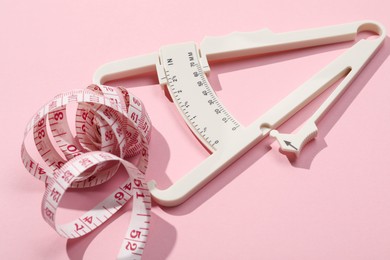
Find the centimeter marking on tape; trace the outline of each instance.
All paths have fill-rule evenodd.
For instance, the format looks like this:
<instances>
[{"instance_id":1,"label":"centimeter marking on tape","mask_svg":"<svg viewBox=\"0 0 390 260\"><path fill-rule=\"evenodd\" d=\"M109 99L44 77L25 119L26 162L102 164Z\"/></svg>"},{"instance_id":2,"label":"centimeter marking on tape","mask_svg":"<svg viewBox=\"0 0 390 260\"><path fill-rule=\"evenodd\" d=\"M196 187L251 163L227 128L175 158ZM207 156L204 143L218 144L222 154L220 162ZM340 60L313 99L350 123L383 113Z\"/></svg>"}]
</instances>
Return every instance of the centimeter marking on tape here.
<instances>
[{"instance_id":1,"label":"centimeter marking on tape","mask_svg":"<svg viewBox=\"0 0 390 260\"><path fill-rule=\"evenodd\" d=\"M36 178L45 182L46 186L41 206L42 215L46 222L56 230L58 234L66 238L76 238L84 235L92 231L106 221L131 199L133 199L133 208L131 220L120 249L118 259L140 259L147 239L151 214L151 196L144 179L144 175L148 162L148 146L151 130L151 123L141 101L121 87L100 86L92 85L86 89L70 91L57 96L39 110L28 124L25 130L21 153L22 160L26 169ZM116 173L120 165L124 166L129 176L127 180L105 199L80 217L68 223L56 224L56 212L65 192L70 188L81 188L95 186L107 181ZM68 118L66 106L71 103L78 103L75 118L76 136L72 135L68 122ZM26 139L32 130L34 143L44 163L37 162L29 153L25 144ZM138 161L135 165L126 160L133 156L139 156Z\"/></svg>"}]
</instances>

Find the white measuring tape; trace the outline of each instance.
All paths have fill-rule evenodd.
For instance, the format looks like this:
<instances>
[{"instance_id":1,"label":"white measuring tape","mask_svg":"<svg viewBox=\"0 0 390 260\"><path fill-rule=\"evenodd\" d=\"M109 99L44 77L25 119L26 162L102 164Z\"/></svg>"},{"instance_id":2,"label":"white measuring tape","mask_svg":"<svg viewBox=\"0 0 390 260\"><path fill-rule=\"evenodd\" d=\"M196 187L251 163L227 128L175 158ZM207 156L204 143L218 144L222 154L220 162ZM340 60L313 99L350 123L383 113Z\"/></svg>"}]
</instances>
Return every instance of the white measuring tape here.
<instances>
[{"instance_id":1,"label":"white measuring tape","mask_svg":"<svg viewBox=\"0 0 390 260\"><path fill-rule=\"evenodd\" d=\"M133 209L130 223L119 252L118 259L140 259L145 245L148 234L151 205L151 197L145 182L144 177L148 162L148 145L150 138L151 123L142 102L123 88L91 85L86 90L75 90L57 96L39 110L26 127L21 153L22 160L27 170L36 178L46 183L46 188L42 202L42 214L47 223L55 229L58 234L66 238L77 238L90 232L106 221L133 197ZM119 169L120 165L124 166L129 176L127 180L110 195L92 209L73 221L63 224L56 224L56 212L61 200L68 188L79 188L95 186L109 180ZM32 130L35 145L44 163L40 163L31 157L26 148L25 142L28 134ZM74 138L68 123L66 106L71 103L78 103L75 119L76 135ZM138 162L134 165L125 159L138 155ZM57 145L56 149L53 143Z\"/></svg>"}]
</instances>

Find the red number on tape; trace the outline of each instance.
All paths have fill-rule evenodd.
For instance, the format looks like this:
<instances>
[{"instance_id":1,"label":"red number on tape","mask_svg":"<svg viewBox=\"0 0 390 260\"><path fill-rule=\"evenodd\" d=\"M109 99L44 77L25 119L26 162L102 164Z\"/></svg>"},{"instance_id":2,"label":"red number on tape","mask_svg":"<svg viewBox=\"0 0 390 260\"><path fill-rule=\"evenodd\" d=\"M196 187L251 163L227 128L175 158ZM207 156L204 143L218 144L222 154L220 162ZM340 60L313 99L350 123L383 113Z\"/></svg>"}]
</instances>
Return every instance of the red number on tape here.
<instances>
[{"instance_id":1,"label":"red number on tape","mask_svg":"<svg viewBox=\"0 0 390 260\"><path fill-rule=\"evenodd\" d=\"M146 242L150 212L150 192L143 187L143 174L146 168L145 163L141 166L140 162L147 162L151 123L140 100L131 96L132 103L138 108L131 108L130 101L130 96L126 89L103 86L90 85L86 90L76 90L58 95L44 106L27 125L24 138L26 139L27 133L34 129L34 136L36 145L44 159L47 166L40 167L36 160L30 155L24 141L22 148L22 161L26 168L33 176L46 183L46 189L42 204L42 213L47 222L62 236L69 238L74 238L82 236L90 232L107 220L127 202L127 198L132 198L134 214L130 222L128 233L132 239L137 239L137 243L130 242L125 239L119 255L126 258L140 259L143 248L137 246L138 242L142 243ZM80 188L98 185L110 179L118 168L119 164L123 164L129 176L128 180L117 188L114 192L84 215L66 224L59 224L55 222L57 210L63 196L69 188ZM67 122L72 118L65 113L66 105L73 102L77 103L78 107L75 117L77 131L74 137ZM137 166L123 159L141 155ZM51 121L46 129L45 120L50 116ZM132 182L137 189L132 189ZM54 145L58 145L59 149L55 149ZM56 170L52 172L54 164ZM53 144L50 135L54 138Z\"/></svg>"},{"instance_id":2,"label":"red number on tape","mask_svg":"<svg viewBox=\"0 0 390 260\"><path fill-rule=\"evenodd\" d=\"M62 120L64 116L62 112L59 112L54 114L54 118L56 121L61 120Z\"/></svg>"}]
</instances>

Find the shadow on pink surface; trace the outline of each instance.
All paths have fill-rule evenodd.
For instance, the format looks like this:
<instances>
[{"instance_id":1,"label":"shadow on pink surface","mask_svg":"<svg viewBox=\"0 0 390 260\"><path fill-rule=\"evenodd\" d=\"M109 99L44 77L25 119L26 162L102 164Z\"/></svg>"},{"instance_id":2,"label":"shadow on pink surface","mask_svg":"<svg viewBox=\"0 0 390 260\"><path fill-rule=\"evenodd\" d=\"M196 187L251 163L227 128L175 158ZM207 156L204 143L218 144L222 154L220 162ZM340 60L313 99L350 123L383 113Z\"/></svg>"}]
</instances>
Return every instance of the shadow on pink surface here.
<instances>
[{"instance_id":1,"label":"shadow on pink surface","mask_svg":"<svg viewBox=\"0 0 390 260\"><path fill-rule=\"evenodd\" d=\"M353 102L353 101L359 94L367 84L370 79L372 78L375 73L388 57L390 54L390 46L389 37L386 37L384 44L378 52L360 73L360 74L351 84L351 85L341 97L327 113L318 125L319 130L318 135L314 141L308 143L299 158L291 158L290 161L293 166L296 167L309 169L311 164L315 157L319 152L327 147L325 139L327 135L342 116L343 114ZM324 100L334 88L334 86L324 93L320 100ZM310 106L303 108L303 113L307 113L307 110L313 111Z\"/></svg>"},{"instance_id":2,"label":"shadow on pink surface","mask_svg":"<svg viewBox=\"0 0 390 260\"><path fill-rule=\"evenodd\" d=\"M123 183L127 178L127 173L122 167L110 181L94 187L86 188L81 191L77 189L71 189L66 193L61 205L59 217L60 223L64 223L69 220L79 216L81 211L86 211L93 207L111 193L117 187ZM166 259L172 248L176 239L176 231L174 227L152 212L150 230L143 257L143 259ZM132 199L127 204L97 229L86 235L76 239L67 239L67 251L69 258L73 260L84 259L86 252L95 239L97 239L100 233L107 228L110 229L110 225L116 225L114 222L126 214L129 215L132 207ZM158 160L154 160L148 169L148 174L151 173L149 177L157 179L163 183L169 181L168 177L164 175L170 155L168 146L165 140L157 130L153 128L152 135L153 141L151 147L150 156L153 157L155 153L158 153ZM114 237L116 233L120 234L120 232L112 232ZM90 249L95 251L95 248Z\"/></svg>"},{"instance_id":3,"label":"shadow on pink surface","mask_svg":"<svg viewBox=\"0 0 390 260\"><path fill-rule=\"evenodd\" d=\"M65 193L64 198L61 202L59 211L63 211L68 209L73 210L87 210L94 207L98 203L107 197L110 193L127 180L128 176L126 172L123 168L120 168L118 172L108 181L102 184L92 187L80 189L70 189ZM152 130L152 135L153 141L151 141L150 150L150 159L154 162L149 164L147 171L147 179L155 179L165 185L170 185L171 183L166 174L166 169L170 156L169 147L162 135L154 127ZM154 157L159 157L155 160L153 160Z\"/></svg>"},{"instance_id":4,"label":"shadow on pink surface","mask_svg":"<svg viewBox=\"0 0 390 260\"><path fill-rule=\"evenodd\" d=\"M307 144L299 158L290 158L291 165L295 167L309 169L312 162L318 153L326 147L325 138L332 128L338 121L353 101L390 54L390 44L387 37L384 44L378 52L362 71L356 79L342 96L319 123L319 134L315 140ZM174 215L184 215L192 212L247 169L271 150L271 145L275 140L271 138L266 138L235 162L233 167L229 167L184 203L175 208L162 207L165 212ZM224 63L212 64L212 72L208 78L210 83L216 91L223 89L218 78L219 74L255 67L263 66L291 59L295 59L324 52L348 48L351 46L351 43L343 43L326 46L310 48L306 49L275 54L251 57L246 59L234 60ZM335 84L290 119L279 128L282 132L291 132L304 122L326 98L333 90L337 84Z\"/></svg>"},{"instance_id":5,"label":"shadow on pink surface","mask_svg":"<svg viewBox=\"0 0 390 260\"><path fill-rule=\"evenodd\" d=\"M390 54L390 44L387 39L382 47L366 67L339 100L319 123L319 134L316 139L308 144L303 151L298 159L290 158L291 165L295 167L309 169L312 162L318 153L327 146L325 140L326 136L342 116L349 106L358 95L367 83ZM230 167L208 184L182 205L174 208L162 208L168 213L174 215L182 215L190 213L201 205L266 154L270 149L275 139L267 138L234 163L234 168ZM247 68L260 67L279 62L296 59L321 53L344 49L350 47L352 43L341 43L326 46L309 48L301 50L258 56L238 60L234 60L224 63L212 64L212 72L208 78L215 91L223 90L218 75L234 71L242 70ZM153 134L154 147L151 147L151 154L158 146L158 154L163 156L157 163L153 162L148 170L148 179L155 179L164 186L168 186L172 183L167 176L161 173L166 171L166 166L170 158L169 153L169 147L163 136L156 131ZM304 122L334 89L337 83L326 91L319 97L305 107L278 129L284 132L291 132ZM115 81L116 85L120 84L129 87L157 84L155 76L146 75L145 77L130 80L126 79L122 80L127 84L121 84L122 81Z\"/></svg>"}]
</instances>

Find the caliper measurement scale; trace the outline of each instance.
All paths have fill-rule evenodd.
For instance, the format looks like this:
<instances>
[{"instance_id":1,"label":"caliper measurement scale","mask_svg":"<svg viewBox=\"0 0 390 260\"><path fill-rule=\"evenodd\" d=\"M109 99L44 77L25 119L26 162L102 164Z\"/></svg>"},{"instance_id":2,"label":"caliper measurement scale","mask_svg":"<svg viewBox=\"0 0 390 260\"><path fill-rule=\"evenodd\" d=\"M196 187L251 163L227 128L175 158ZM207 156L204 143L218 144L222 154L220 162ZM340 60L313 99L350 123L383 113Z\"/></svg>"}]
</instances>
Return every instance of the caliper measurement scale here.
<instances>
[{"instance_id":1,"label":"caliper measurement scale","mask_svg":"<svg viewBox=\"0 0 390 260\"><path fill-rule=\"evenodd\" d=\"M231 135L239 131L240 124L234 118L227 110L218 99L214 91L210 85L202 68L198 56L198 51L194 43L188 43L179 45L173 45L163 48L160 53L164 74L160 78L160 84L166 84L176 106L194 133L210 151L214 151Z\"/></svg>"}]
</instances>

